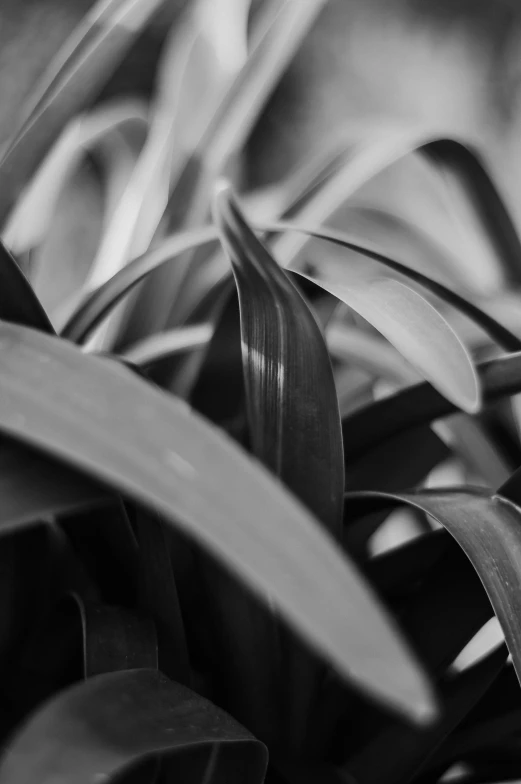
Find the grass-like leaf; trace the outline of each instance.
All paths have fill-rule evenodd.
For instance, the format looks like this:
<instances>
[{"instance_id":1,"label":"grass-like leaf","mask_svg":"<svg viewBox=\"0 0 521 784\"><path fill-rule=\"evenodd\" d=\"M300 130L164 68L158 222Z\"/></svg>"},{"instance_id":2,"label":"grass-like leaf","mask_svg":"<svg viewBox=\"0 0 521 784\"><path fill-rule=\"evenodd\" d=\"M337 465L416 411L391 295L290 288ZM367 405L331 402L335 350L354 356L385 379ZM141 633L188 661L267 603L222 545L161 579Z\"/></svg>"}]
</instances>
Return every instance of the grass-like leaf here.
<instances>
[{"instance_id":1,"label":"grass-like leaf","mask_svg":"<svg viewBox=\"0 0 521 784\"><path fill-rule=\"evenodd\" d=\"M171 755L187 750L222 744L229 748L222 756L223 773L229 781L259 784L263 781L267 762L267 750L235 721L221 710L190 690L171 681L156 671L146 668L96 676L63 692L42 707L13 738L0 763L0 783L5 784L22 784L37 780L43 784L89 784L101 777L109 782L131 766L156 756Z\"/></svg>"},{"instance_id":2,"label":"grass-like leaf","mask_svg":"<svg viewBox=\"0 0 521 784\"><path fill-rule=\"evenodd\" d=\"M0 225L3 225L22 188L69 119L93 99L108 79L131 45L163 0L100 0L86 16L58 54L38 87L24 119L13 135L0 160Z\"/></svg>"},{"instance_id":3,"label":"grass-like leaf","mask_svg":"<svg viewBox=\"0 0 521 784\"><path fill-rule=\"evenodd\" d=\"M428 514L446 528L462 548L472 563L486 590L495 613L501 625L519 680L521 677L521 510L513 503L487 491L469 488L401 494L371 492L349 493L346 500L353 505L353 515L363 510L373 511L379 508L406 505Z\"/></svg>"},{"instance_id":4,"label":"grass-like leaf","mask_svg":"<svg viewBox=\"0 0 521 784\"><path fill-rule=\"evenodd\" d=\"M69 343L18 326L2 324L0 328L0 430L60 458L115 487L118 491L162 513L193 536L262 595L268 594L290 623L345 674L386 701L424 720L432 714L432 701L425 680L386 617L351 565L345 560L313 518L258 465L177 399L169 398L128 371L105 360L85 355ZM230 482L238 491L229 493Z\"/></svg>"}]
</instances>

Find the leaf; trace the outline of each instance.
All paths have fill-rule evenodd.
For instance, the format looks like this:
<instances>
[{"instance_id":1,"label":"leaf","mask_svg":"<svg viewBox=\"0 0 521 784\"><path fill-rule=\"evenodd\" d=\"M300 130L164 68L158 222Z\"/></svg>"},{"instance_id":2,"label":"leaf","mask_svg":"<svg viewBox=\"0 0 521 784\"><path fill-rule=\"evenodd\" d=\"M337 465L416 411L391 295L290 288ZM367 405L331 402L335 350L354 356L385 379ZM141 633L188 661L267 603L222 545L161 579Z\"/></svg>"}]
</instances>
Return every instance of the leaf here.
<instances>
[{"instance_id":1,"label":"leaf","mask_svg":"<svg viewBox=\"0 0 521 784\"><path fill-rule=\"evenodd\" d=\"M500 622L519 680L521 677L521 510L511 502L481 489L458 489L402 494L365 492L348 494L347 503L350 499L369 509L406 505L423 511L445 527L456 540L472 563L486 590L495 613Z\"/></svg>"},{"instance_id":2,"label":"leaf","mask_svg":"<svg viewBox=\"0 0 521 784\"><path fill-rule=\"evenodd\" d=\"M13 437L60 458L162 514L198 540L262 596L267 594L291 625L338 667L340 671L391 703L426 721L432 713L432 703L427 684L388 620L354 570L315 521L268 473L180 401L147 384L126 369L83 353L71 344L16 325L0 324L0 429Z\"/></svg>"},{"instance_id":3,"label":"leaf","mask_svg":"<svg viewBox=\"0 0 521 784\"><path fill-rule=\"evenodd\" d=\"M112 309L135 285L161 266L171 263L173 259L187 251L202 247L217 240L217 231L209 227L172 234L163 244L135 259L103 285L86 295L62 330L62 335L79 343L84 342L98 324L109 314ZM349 236L338 232L309 230L289 223L272 223L256 227L264 231L281 229L307 233L314 237L350 248L403 274L412 280L419 283L438 296L464 313L507 350L521 350L521 340L485 312L439 283L406 267L398 262L363 244L352 242Z\"/></svg>"},{"instance_id":4,"label":"leaf","mask_svg":"<svg viewBox=\"0 0 521 784\"><path fill-rule=\"evenodd\" d=\"M69 119L90 102L99 92L142 29L160 5L163 0L99 0L88 13L57 55L38 87L23 121L17 129L6 147L0 160L0 225L3 225L22 188Z\"/></svg>"},{"instance_id":5,"label":"leaf","mask_svg":"<svg viewBox=\"0 0 521 784\"><path fill-rule=\"evenodd\" d=\"M408 430L447 416L456 410L455 406L442 396L429 384L423 383L408 388L389 397L366 406L343 420L344 448L347 466L356 458L395 436ZM483 393L484 404L521 392L521 353L516 353L507 356L481 363L477 367Z\"/></svg>"},{"instance_id":6,"label":"leaf","mask_svg":"<svg viewBox=\"0 0 521 784\"><path fill-rule=\"evenodd\" d=\"M20 784L37 780L44 784L89 784L100 779L111 781L131 766L157 755L175 754L187 750L217 744L228 745L232 754L223 758L223 766L230 782L262 784L267 762L267 749L230 717L203 698L186 688L172 682L155 670L139 669L96 676L63 692L46 704L22 727L12 740L0 763L0 784Z\"/></svg>"}]
</instances>

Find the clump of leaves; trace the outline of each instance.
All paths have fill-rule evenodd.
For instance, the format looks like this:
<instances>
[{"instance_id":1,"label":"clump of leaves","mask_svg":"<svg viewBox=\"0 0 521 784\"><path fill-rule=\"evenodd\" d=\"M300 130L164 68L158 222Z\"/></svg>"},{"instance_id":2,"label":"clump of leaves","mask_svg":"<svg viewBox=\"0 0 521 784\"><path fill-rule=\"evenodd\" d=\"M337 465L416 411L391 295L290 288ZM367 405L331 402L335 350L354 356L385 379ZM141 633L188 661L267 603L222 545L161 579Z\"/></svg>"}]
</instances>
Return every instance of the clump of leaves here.
<instances>
[{"instance_id":1,"label":"clump of leaves","mask_svg":"<svg viewBox=\"0 0 521 784\"><path fill-rule=\"evenodd\" d=\"M521 345L518 310L521 246L515 226L478 153L458 141L424 131L362 134L330 148L270 192L268 200L240 191L244 146L269 93L324 4L321 0L266 2L248 27L249 2L234 2L231 32L238 57L225 64L207 14L232 8L229 0L196 3L166 43L149 111L128 103L87 108L159 3L113 0L96 8L59 55L0 160L1 208L5 244L0 247L0 581L0 678L1 784L117 781L140 782L357 782L371 784L439 781L447 774L467 784L520 777L521 568L521 450L517 396L521 391ZM106 162L97 170L106 201L98 254L80 287L47 313L35 282L50 274L42 248L60 217L58 199L86 150ZM447 175L457 190L442 238L390 210L354 204L353 193L385 167L410 154L424 157L431 178ZM470 243L479 233L501 284L494 291L478 289L451 239L455 222ZM393 248L415 248L418 264L325 225L355 209L381 236L392 227ZM208 87L207 101L193 103L194 85ZM462 203L473 205L478 221L456 211Z\"/></svg>"}]
</instances>

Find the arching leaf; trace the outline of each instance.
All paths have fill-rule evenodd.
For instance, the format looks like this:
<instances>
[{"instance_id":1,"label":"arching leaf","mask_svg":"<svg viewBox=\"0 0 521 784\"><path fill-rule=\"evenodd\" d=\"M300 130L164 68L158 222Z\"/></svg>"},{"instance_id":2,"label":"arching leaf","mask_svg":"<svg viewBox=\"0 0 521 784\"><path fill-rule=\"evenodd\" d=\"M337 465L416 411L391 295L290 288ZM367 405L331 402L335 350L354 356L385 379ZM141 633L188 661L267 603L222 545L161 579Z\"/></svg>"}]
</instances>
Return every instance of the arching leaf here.
<instances>
[{"instance_id":1,"label":"arching leaf","mask_svg":"<svg viewBox=\"0 0 521 784\"><path fill-rule=\"evenodd\" d=\"M67 461L141 503L156 509L197 539L264 597L268 595L287 620L345 674L391 703L423 719L433 714L428 685L388 620L356 572L317 525L315 520L255 462L247 457L222 434L188 409L185 404L160 392L124 368L83 353L68 343L19 326L0 324L0 431Z\"/></svg>"}]
</instances>

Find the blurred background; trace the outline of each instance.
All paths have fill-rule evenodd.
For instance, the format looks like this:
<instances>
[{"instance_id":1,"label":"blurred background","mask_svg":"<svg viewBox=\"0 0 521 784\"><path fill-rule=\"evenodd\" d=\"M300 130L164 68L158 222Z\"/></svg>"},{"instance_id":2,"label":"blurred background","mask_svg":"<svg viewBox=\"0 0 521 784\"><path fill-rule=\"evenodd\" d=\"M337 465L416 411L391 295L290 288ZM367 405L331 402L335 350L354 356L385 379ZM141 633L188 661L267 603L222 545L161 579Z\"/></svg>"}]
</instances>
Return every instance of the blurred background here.
<instances>
[{"instance_id":1,"label":"blurred background","mask_svg":"<svg viewBox=\"0 0 521 784\"><path fill-rule=\"evenodd\" d=\"M242 165L243 187L254 190L277 183L331 141L352 133L395 125L411 127L421 124L478 144L516 220L521 226L521 144L518 131L521 120L520 51L521 5L514 0L329 0L268 104L249 141ZM36 82L61 45L93 5L91 0L5 0L0 5L0 143L6 143ZM103 220L97 155L81 160L61 195L52 226L38 252L45 274L33 283L49 310L84 280L99 245ZM168 0L162 3L96 101L99 105L118 97L150 101L168 32L177 24L193 0ZM439 227L433 216L438 208L418 159L410 156L373 179L356 194L356 202L376 209L393 207L393 211L436 234ZM236 22L237 13L247 5L241 0L217 0L202 4L209 36L223 71L239 64L243 55ZM488 265L481 245L476 247L476 284L487 293L495 288L497 275L492 260ZM369 228L354 211L350 227L368 234L376 232L374 221ZM199 101L205 86L192 81L188 88ZM135 153L144 142L137 131L132 141ZM253 0L250 17L254 17L264 0ZM101 156L112 155L107 144ZM69 261L56 267L59 258Z\"/></svg>"}]
</instances>

